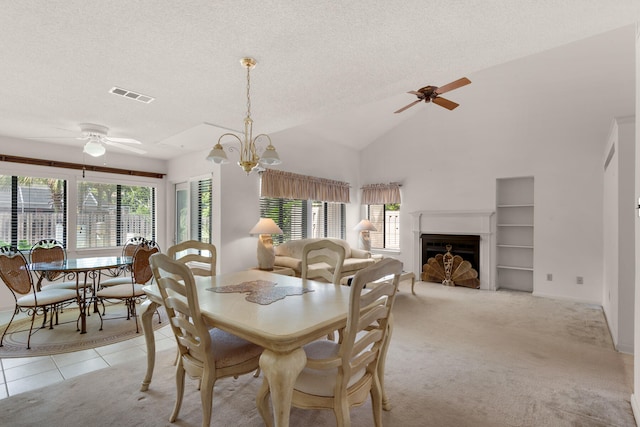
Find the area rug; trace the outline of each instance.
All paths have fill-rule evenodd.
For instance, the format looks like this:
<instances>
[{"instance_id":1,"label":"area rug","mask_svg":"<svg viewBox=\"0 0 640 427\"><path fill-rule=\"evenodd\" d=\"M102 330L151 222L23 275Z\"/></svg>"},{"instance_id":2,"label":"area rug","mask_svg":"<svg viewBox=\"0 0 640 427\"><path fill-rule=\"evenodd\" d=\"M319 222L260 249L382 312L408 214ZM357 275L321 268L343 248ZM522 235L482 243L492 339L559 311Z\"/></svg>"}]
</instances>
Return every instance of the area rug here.
<instances>
[{"instance_id":1,"label":"area rug","mask_svg":"<svg viewBox=\"0 0 640 427\"><path fill-rule=\"evenodd\" d=\"M600 307L536 297L520 292L487 291L415 282L416 296L404 290L398 296L394 307L395 325L386 365L385 386L392 408L382 413L382 424L387 427L636 427L629 401L633 379L633 357L615 351ZM0 400L0 425L22 426L47 425L86 425L88 420L92 426L167 426L192 427L201 426L202 414L197 381L187 379L182 409L175 423L167 422L175 400L175 349L158 351L154 375L148 391L141 392L140 387L146 368L146 359L141 356L121 364L70 379L44 389L35 390ZM255 407L255 397L263 379L247 374L236 378L225 378L215 382L211 426L265 426ZM336 426L332 411L295 409L291 411L291 426ZM350 410L352 427L374 426L370 398L364 405Z\"/></svg>"},{"instance_id":2,"label":"area rug","mask_svg":"<svg viewBox=\"0 0 640 427\"><path fill-rule=\"evenodd\" d=\"M51 355L76 351L98 347L115 343L143 335L140 319L138 319L139 332L136 334L136 324L133 318L127 319L125 303L106 304L103 320L103 327L100 331L100 316L96 313L91 312L87 318L87 333L79 334L76 324L80 311L76 308L65 308L59 319L59 324L50 329L48 323L46 327L42 328L42 317L38 316L35 321L29 350L27 347L27 341L29 333L30 318L22 317L12 322L0 348L0 358L7 358ZM159 309L152 322L154 330L167 324L167 317L163 310ZM0 334L4 331L7 325L0 326Z\"/></svg>"}]
</instances>

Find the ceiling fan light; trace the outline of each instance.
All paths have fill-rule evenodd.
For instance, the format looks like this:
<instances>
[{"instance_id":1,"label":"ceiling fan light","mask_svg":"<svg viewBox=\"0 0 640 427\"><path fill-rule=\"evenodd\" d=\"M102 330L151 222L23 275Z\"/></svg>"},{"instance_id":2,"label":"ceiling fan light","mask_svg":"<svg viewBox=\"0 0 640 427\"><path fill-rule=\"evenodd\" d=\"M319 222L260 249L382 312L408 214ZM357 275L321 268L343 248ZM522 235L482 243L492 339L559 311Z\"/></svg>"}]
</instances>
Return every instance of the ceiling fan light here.
<instances>
[{"instance_id":1,"label":"ceiling fan light","mask_svg":"<svg viewBox=\"0 0 640 427\"><path fill-rule=\"evenodd\" d=\"M207 157L207 159L217 164L221 164L228 163L228 158L221 144L218 142L212 149Z\"/></svg>"},{"instance_id":2,"label":"ceiling fan light","mask_svg":"<svg viewBox=\"0 0 640 427\"><path fill-rule=\"evenodd\" d=\"M276 150L274 146L270 144L265 150L260 159L260 163L268 165L277 165L282 163Z\"/></svg>"},{"instance_id":3,"label":"ceiling fan light","mask_svg":"<svg viewBox=\"0 0 640 427\"><path fill-rule=\"evenodd\" d=\"M90 140L85 144L84 149L83 148L84 153L88 154L94 157L99 157L105 154L106 150L104 146L99 142L94 141Z\"/></svg>"}]
</instances>

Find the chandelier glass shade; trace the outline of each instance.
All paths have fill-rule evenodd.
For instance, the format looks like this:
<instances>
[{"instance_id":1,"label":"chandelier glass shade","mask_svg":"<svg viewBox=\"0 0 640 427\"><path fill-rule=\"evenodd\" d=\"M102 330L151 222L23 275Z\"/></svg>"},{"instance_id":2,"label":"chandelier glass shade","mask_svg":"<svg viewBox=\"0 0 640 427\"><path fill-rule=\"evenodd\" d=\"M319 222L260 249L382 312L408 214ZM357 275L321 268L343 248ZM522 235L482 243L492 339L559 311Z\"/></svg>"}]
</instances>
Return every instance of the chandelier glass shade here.
<instances>
[{"instance_id":1,"label":"chandelier glass shade","mask_svg":"<svg viewBox=\"0 0 640 427\"><path fill-rule=\"evenodd\" d=\"M268 135L264 134L259 134L254 138L252 134L252 126L253 122L250 111L251 104L250 97L250 70L255 67L256 61L252 58L242 58L241 65L247 69L247 115L244 120L244 134L240 137L233 133L226 133L220 136L217 143L208 154L207 159L217 164L223 164L229 162L225 148L220 142L225 138L233 137L239 144L239 152L240 158L237 164L248 174L260 164L267 165L276 165L281 163L279 156ZM261 154L258 151L257 143L259 139L266 139L268 144ZM227 150L231 152L236 150L234 146L228 146Z\"/></svg>"}]
</instances>

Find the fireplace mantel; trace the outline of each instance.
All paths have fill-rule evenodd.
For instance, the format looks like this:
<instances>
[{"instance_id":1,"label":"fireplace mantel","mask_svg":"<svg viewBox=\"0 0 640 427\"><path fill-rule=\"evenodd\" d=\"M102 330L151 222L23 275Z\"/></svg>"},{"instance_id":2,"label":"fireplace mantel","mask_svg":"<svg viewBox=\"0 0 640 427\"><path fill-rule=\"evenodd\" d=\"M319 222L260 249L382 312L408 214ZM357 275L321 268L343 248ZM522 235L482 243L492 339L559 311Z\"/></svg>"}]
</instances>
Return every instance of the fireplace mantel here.
<instances>
[{"instance_id":1,"label":"fireplace mantel","mask_svg":"<svg viewBox=\"0 0 640 427\"><path fill-rule=\"evenodd\" d=\"M422 270L421 262L422 258L420 238L421 234L464 234L480 236L480 289L495 290L495 215L495 211L475 210L425 210L410 213L412 220L412 226L414 246L414 271L420 274Z\"/></svg>"}]
</instances>

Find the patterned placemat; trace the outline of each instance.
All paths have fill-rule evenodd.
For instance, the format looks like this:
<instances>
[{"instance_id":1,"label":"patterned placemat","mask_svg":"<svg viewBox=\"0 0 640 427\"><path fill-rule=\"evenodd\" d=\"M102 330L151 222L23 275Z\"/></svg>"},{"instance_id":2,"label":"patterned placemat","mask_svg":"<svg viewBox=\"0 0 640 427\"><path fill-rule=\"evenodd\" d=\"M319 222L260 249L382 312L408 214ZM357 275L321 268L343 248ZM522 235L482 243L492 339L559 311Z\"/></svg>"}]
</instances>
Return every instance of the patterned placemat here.
<instances>
[{"instance_id":1,"label":"patterned placemat","mask_svg":"<svg viewBox=\"0 0 640 427\"><path fill-rule=\"evenodd\" d=\"M247 293L245 300L263 305L267 305L279 300L283 299L287 296L297 295L301 295L308 292L313 292L313 290L307 288L290 286L280 286L276 287L277 283L275 282L263 280L256 280L243 282L239 284L223 286L211 288L207 288L207 290L220 293Z\"/></svg>"}]
</instances>

